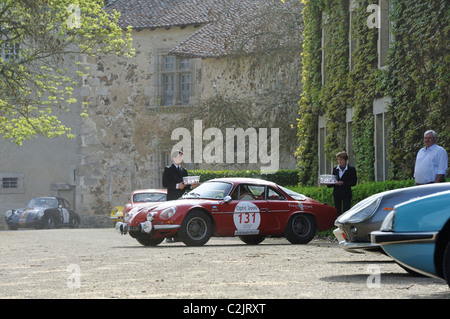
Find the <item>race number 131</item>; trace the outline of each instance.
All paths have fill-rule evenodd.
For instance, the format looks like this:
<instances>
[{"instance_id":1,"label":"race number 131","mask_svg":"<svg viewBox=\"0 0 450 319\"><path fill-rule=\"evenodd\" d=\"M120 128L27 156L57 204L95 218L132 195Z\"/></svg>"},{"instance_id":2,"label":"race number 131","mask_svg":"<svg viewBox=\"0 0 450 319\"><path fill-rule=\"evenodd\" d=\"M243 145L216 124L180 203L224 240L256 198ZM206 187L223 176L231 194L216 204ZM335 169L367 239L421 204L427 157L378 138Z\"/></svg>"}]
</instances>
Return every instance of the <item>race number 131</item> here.
<instances>
[{"instance_id":1,"label":"race number 131","mask_svg":"<svg viewBox=\"0 0 450 319\"><path fill-rule=\"evenodd\" d=\"M238 215L239 223L241 224L245 223L244 224L252 223L253 225L256 221L256 214L258 213L241 213L239 214Z\"/></svg>"}]
</instances>

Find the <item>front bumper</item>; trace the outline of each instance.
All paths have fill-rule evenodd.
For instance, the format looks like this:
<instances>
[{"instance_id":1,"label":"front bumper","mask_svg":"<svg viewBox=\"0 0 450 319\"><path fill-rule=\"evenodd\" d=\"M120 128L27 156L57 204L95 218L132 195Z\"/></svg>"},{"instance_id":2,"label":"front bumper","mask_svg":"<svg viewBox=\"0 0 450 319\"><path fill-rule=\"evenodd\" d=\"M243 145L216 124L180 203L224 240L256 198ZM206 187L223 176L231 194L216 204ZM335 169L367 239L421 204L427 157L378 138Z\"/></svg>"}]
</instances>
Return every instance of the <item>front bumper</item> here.
<instances>
[{"instance_id":1,"label":"front bumper","mask_svg":"<svg viewBox=\"0 0 450 319\"><path fill-rule=\"evenodd\" d=\"M6 219L6 222L9 228L15 229L20 228L42 228L45 226L45 222L42 218L34 217L29 217L29 216L25 218L12 218Z\"/></svg>"},{"instance_id":2,"label":"front bumper","mask_svg":"<svg viewBox=\"0 0 450 319\"><path fill-rule=\"evenodd\" d=\"M163 231L179 229L182 226L174 224L166 225L153 225L151 221L147 221L141 223L136 226L131 226L126 223L122 222L117 222L115 226L116 230L123 235L125 235L129 232L138 232L150 234L152 230L157 231Z\"/></svg>"},{"instance_id":3,"label":"front bumper","mask_svg":"<svg viewBox=\"0 0 450 319\"><path fill-rule=\"evenodd\" d=\"M381 248L379 244L375 244L370 242L352 242L348 241L346 237L344 232L339 228L336 228L333 232L339 243L339 246L349 252L357 253L361 252L358 250L380 250L381 252Z\"/></svg>"},{"instance_id":4,"label":"front bumper","mask_svg":"<svg viewBox=\"0 0 450 319\"><path fill-rule=\"evenodd\" d=\"M371 233L371 239L373 243L380 244L385 252L398 263L407 268L424 275L439 278L444 278L438 274L434 263L435 261L436 241L438 232L409 232L401 233L391 232L375 231Z\"/></svg>"},{"instance_id":5,"label":"front bumper","mask_svg":"<svg viewBox=\"0 0 450 319\"><path fill-rule=\"evenodd\" d=\"M375 231L370 233L372 243L377 244L381 244L400 243L405 242L403 243L414 242L435 242L438 232L411 232L401 233L391 232Z\"/></svg>"}]
</instances>

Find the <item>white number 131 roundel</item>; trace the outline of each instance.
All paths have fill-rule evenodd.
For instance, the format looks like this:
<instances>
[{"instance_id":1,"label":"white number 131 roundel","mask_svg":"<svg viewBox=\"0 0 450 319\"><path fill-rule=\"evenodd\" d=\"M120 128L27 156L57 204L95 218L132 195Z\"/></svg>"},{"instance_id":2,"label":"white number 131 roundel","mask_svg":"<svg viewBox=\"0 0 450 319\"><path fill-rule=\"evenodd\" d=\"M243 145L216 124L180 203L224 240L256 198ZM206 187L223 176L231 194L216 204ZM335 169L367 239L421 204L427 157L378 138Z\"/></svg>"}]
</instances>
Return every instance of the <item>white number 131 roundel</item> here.
<instances>
[{"instance_id":1,"label":"white number 131 roundel","mask_svg":"<svg viewBox=\"0 0 450 319\"><path fill-rule=\"evenodd\" d=\"M239 202L236 207L233 215L234 223L236 227L235 235L255 235L259 233L258 227L259 227L261 220L260 212L258 207L254 204L250 202Z\"/></svg>"}]
</instances>

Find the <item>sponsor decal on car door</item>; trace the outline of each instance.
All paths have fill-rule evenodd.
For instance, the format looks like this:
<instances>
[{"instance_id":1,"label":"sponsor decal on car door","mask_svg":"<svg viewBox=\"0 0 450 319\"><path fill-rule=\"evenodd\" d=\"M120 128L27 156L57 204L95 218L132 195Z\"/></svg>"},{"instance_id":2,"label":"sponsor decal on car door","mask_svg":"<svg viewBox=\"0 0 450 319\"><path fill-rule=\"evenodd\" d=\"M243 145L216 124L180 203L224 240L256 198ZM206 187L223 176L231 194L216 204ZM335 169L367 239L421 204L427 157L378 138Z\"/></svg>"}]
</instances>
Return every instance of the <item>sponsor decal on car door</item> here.
<instances>
[{"instance_id":1,"label":"sponsor decal on car door","mask_svg":"<svg viewBox=\"0 0 450 319\"><path fill-rule=\"evenodd\" d=\"M261 221L261 217L260 210L258 206L251 202L245 201L240 201L236 206L234 210L233 218L234 224L236 228L235 233L236 236L243 235L255 235L259 234L259 228Z\"/></svg>"},{"instance_id":2,"label":"sponsor decal on car door","mask_svg":"<svg viewBox=\"0 0 450 319\"><path fill-rule=\"evenodd\" d=\"M68 224L70 220L70 214L66 208L60 208L60 211L63 225L64 224Z\"/></svg>"}]
</instances>

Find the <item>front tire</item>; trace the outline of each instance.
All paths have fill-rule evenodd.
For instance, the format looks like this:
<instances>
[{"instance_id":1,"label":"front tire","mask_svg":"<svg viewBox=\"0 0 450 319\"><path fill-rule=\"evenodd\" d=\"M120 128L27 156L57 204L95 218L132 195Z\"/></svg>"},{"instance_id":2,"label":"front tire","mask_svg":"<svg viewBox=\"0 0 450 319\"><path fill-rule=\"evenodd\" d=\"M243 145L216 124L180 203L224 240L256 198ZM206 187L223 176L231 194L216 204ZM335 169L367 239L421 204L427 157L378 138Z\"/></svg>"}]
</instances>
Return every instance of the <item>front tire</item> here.
<instances>
[{"instance_id":1,"label":"front tire","mask_svg":"<svg viewBox=\"0 0 450 319\"><path fill-rule=\"evenodd\" d=\"M165 238L151 238L150 236L141 234L141 235L136 236L135 239L141 244L145 246L156 246L161 243L164 239Z\"/></svg>"},{"instance_id":2,"label":"front tire","mask_svg":"<svg viewBox=\"0 0 450 319\"><path fill-rule=\"evenodd\" d=\"M317 228L317 224L314 216L303 213L292 215L286 226L285 233L285 237L290 243L295 244L306 244L310 242L314 237L316 233Z\"/></svg>"},{"instance_id":3,"label":"front tire","mask_svg":"<svg viewBox=\"0 0 450 319\"><path fill-rule=\"evenodd\" d=\"M249 245L257 245L263 241L264 241L265 237L259 236L239 236L239 239L243 242Z\"/></svg>"},{"instance_id":4,"label":"front tire","mask_svg":"<svg viewBox=\"0 0 450 319\"><path fill-rule=\"evenodd\" d=\"M49 216L46 221L45 225L47 229L54 229L56 225L56 222L54 217L53 216Z\"/></svg>"},{"instance_id":5,"label":"front tire","mask_svg":"<svg viewBox=\"0 0 450 319\"><path fill-rule=\"evenodd\" d=\"M75 216L72 222L71 227L72 228L79 228L80 224L81 223L80 218L76 217Z\"/></svg>"},{"instance_id":6,"label":"front tire","mask_svg":"<svg viewBox=\"0 0 450 319\"><path fill-rule=\"evenodd\" d=\"M185 217L178 232L180 238L186 246L202 246L208 242L212 234L212 222L208 215L201 211L195 211L195 210L188 213Z\"/></svg>"}]
</instances>

